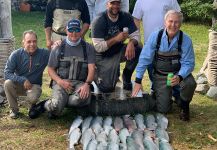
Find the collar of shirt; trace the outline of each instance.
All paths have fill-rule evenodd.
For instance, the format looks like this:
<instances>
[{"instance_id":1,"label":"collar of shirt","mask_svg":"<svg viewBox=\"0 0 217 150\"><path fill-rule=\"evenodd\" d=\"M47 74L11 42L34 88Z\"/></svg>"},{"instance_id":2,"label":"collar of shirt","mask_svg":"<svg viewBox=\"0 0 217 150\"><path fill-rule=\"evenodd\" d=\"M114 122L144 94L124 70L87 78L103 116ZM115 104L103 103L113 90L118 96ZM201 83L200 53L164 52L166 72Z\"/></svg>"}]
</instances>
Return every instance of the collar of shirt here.
<instances>
[{"instance_id":1,"label":"collar of shirt","mask_svg":"<svg viewBox=\"0 0 217 150\"><path fill-rule=\"evenodd\" d=\"M66 43L70 45L70 46L74 46L72 47L79 45L81 41L81 37L77 42L73 42L68 39L68 36L66 39Z\"/></svg>"}]
</instances>

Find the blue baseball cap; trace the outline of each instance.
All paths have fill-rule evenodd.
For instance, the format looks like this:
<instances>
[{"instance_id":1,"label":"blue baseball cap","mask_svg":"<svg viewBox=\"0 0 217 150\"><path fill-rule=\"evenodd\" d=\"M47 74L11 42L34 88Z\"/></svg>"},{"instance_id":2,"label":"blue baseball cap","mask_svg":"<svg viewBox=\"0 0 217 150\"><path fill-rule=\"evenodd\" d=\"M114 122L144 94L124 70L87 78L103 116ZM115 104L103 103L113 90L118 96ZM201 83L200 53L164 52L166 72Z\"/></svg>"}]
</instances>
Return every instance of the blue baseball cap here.
<instances>
[{"instance_id":1,"label":"blue baseball cap","mask_svg":"<svg viewBox=\"0 0 217 150\"><path fill-rule=\"evenodd\" d=\"M80 32L81 30L80 25L80 21L77 19L74 19L70 20L67 24L67 28L68 32Z\"/></svg>"}]
</instances>

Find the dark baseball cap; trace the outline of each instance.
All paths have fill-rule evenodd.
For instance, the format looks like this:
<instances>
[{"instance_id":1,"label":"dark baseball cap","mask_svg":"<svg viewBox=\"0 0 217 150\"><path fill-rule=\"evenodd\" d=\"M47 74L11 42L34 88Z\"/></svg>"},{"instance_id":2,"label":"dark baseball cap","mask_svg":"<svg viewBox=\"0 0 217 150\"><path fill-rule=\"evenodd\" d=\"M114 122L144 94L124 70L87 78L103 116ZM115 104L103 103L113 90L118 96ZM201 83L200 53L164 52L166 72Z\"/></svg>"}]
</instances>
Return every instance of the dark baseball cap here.
<instances>
[{"instance_id":1,"label":"dark baseball cap","mask_svg":"<svg viewBox=\"0 0 217 150\"><path fill-rule=\"evenodd\" d=\"M67 30L70 32L80 32L81 28L80 27L80 21L77 19L74 19L70 20L67 24Z\"/></svg>"}]
</instances>

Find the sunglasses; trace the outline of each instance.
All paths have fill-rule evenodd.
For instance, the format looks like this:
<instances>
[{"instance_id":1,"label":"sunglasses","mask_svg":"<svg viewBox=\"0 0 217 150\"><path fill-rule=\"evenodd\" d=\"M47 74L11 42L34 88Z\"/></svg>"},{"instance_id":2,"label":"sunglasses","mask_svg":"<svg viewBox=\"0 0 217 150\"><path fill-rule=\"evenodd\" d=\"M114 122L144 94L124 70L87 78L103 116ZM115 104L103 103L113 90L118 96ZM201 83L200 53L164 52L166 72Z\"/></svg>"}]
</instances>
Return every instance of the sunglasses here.
<instances>
[{"instance_id":1,"label":"sunglasses","mask_svg":"<svg viewBox=\"0 0 217 150\"><path fill-rule=\"evenodd\" d=\"M73 33L73 32L77 33L81 31L81 29L77 28L71 28L67 30L69 31L67 32Z\"/></svg>"}]
</instances>

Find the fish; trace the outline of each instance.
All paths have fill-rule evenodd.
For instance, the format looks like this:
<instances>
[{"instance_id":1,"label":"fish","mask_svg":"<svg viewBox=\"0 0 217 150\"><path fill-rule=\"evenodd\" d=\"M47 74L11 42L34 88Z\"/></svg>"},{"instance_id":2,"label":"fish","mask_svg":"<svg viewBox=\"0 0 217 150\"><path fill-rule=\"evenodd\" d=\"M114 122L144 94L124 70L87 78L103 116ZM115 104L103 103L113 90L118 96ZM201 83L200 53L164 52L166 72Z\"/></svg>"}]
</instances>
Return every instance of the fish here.
<instances>
[{"instance_id":1,"label":"fish","mask_svg":"<svg viewBox=\"0 0 217 150\"><path fill-rule=\"evenodd\" d=\"M152 138L148 136L145 136L143 142L145 149L150 150L159 150L159 149L158 145L154 142Z\"/></svg>"},{"instance_id":2,"label":"fish","mask_svg":"<svg viewBox=\"0 0 217 150\"><path fill-rule=\"evenodd\" d=\"M119 143L120 142L119 135L118 137L117 133L115 129L112 129L109 134L108 138L108 142Z\"/></svg>"},{"instance_id":3,"label":"fish","mask_svg":"<svg viewBox=\"0 0 217 150\"><path fill-rule=\"evenodd\" d=\"M122 121L121 117L115 117L113 125L115 130L118 132L124 127L123 123L123 119Z\"/></svg>"},{"instance_id":4,"label":"fish","mask_svg":"<svg viewBox=\"0 0 217 150\"><path fill-rule=\"evenodd\" d=\"M83 121L82 126L82 133L91 126L90 125L90 124L93 118L92 116L90 116L86 117Z\"/></svg>"},{"instance_id":5,"label":"fish","mask_svg":"<svg viewBox=\"0 0 217 150\"><path fill-rule=\"evenodd\" d=\"M129 131L129 133L132 133L134 129L135 130L137 128L135 120L133 119L128 115L124 115L123 118L125 126Z\"/></svg>"},{"instance_id":6,"label":"fish","mask_svg":"<svg viewBox=\"0 0 217 150\"><path fill-rule=\"evenodd\" d=\"M125 144L123 143L119 143L119 150L127 150L127 146L125 142Z\"/></svg>"},{"instance_id":7,"label":"fish","mask_svg":"<svg viewBox=\"0 0 217 150\"><path fill-rule=\"evenodd\" d=\"M113 129L112 125L111 127L112 123L112 117L108 116L104 119L103 126L103 128L107 136L108 136L111 129Z\"/></svg>"},{"instance_id":8,"label":"fish","mask_svg":"<svg viewBox=\"0 0 217 150\"><path fill-rule=\"evenodd\" d=\"M74 146L76 144L78 144L78 142L81 136L81 132L79 128L75 128L71 133L69 139L69 149L74 150L75 149Z\"/></svg>"},{"instance_id":9,"label":"fish","mask_svg":"<svg viewBox=\"0 0 217 150\"><path fill-rule=\"evenodd\" d=\"M156 119L157 125L158 127L166 130L168 126L168 120L164 115L160 113L156 113L155 117Z\"/></svg>"},{"instance_id":10,"label":"fish","mask_svg":"<svg viewBox=\"0 0 217 150\"><path fill-rule=\"evenodd\" d=\"M144 150L143 139L143 131L139 130L134 130L131 136L134 140L136 144L137 144L139 145L139 149L137 150Z\"/></svg>"},{"instance_id":11,"label":"fish","mask_svg":"<svg viewBox=\"0 0 217 150\"><path fill-rule=\"evenodd\" d=\"M81 124L83 120L81 116L78 116L78 117L74 119L73 123L71 125L69 132L69 138L71 133L75 128L78 128Z\"/></svg>"},{"instance_id":12,"label":"fish","mask_svg":"<svg viewBox=\"0 0 217 150\"><path fill-rule=\"evenodd\" d=\"M155 132L156 135L159 139L160 140L164 139L165 141L169 142L169 136L167 132L163 129L161 128L157 128Z\"/></svg>"},{"instance_id":13,"label":"fish","mask_svg":"<svg viewBox=\"0 0 217 150\"><path fill-rule=\"evenodd\" d=\"M97 142L102 142L106 143L107 139L107 135L106 135L105 131L101 131L100 133L96 135L96 138Z\"/></svg>"},{"instance_id":14,"label":"fish","mask_svg":"<svg viewBox=\"0 0 217 150\"><path fill-rule=\"evenodd\" d=\"M139 146L134 140L132 137L128 136L127 139L127 150L139 150Z\"/></svg>"},{"instance_id":15,"label":"fish","mask_svg":"<svg viewBox=\"0 0 217 150\"><path fill-rule=\"evenodd\" d=\"M107 142L99 142L97 146L97 150L107 150Z\"/></svg>"},{"instance_id":16,"label":"fish","mask_svg":"<svg viewBox=\"0 0 217 150\"><path fill-rule=\"evenodd\" d=\"M157 122L156 124L154 115L151 114L147 114L145 117L146 127L150 130L155 130L157 126Z\"/></svg>"},{"instance_id":17,"label":"fish","mask_svg":"<svg viewBox=\"0 0 217 150\"><path fill-rule=\"evenodd\" d=\"M168 141L164 140L160 140L159 145L160 150L173 150L172 146L170 145Z\"/></svg>"},{"instance_id":18,"label":"fish","mask_svg":"<svg viewBox=\"0 0 217 150\"><path fill-rule=\"evenodd\" d=\"M155 137L155 132L147 129L145 130L144 131L144 137L148 137L155 138L156 136Z\"/></svg>"},{"instance_id":19,"label":"fish","mask_svg":"<svg viewBox=\"0 0 217 150\"><path fill-rule=\"evenodd\" d=\"M86 150L89 142L93 139L95 139L95 135L90 127L89 129L85 130L82 134L81 140L80 141L83 146L83 149Z\"/></svg>"},{"instance_id":20,"label":"fish","mask_svg":"<svg viewBox=\"0 0 217 150\"><path fill-rule=\"evenodd\" d=\"M135 119L137 126L139 130L144 130L146 127L144 123L144 118L142 114L138 114L136 115L135 115L134 119Z\"/></svg>"},{"instance_id":21,"label":"fish","mask_svg":"<svg viewBox=\"0 0 217 150\"><path fill-rule=\"evenodd\" d=\"M119 135L119 136L121 143L126 144L127 135L128 136L130 136L130 134L127 128L124 128L120 130Z\"/></svg>"},{"instance_id":22,"label":"fish","mask_svg":"<svg viewBox=\"0 0 217 150\"><path fill-rule=\"evenodd\" d=\"M91 125L90 126L96 135L100 133L103 129L102 126L103 118L99 116L96 117L92 119L94 120L91 121Z\"/></svg>"},{"instance_id":23,"label":"fish","mask_svg":"<svg viewBox=\"0 0 217 150\"><path fill-rule=\"evenodd\" d=\"M96 150L97 146L97 141L95 139L91 139L91 141L89 141L87 148L87 150Z\"/></svg>"},{"instance_id":24,"label":"fish","mask_svg":"<svg viewBox=\"0 0 217 150\"><path fill-rule=\"evenodd\" d=\"M119 150L119 144L115 142L111 142L111 140L108 144L107 150Z\"/></svg>"}]
</instances>

